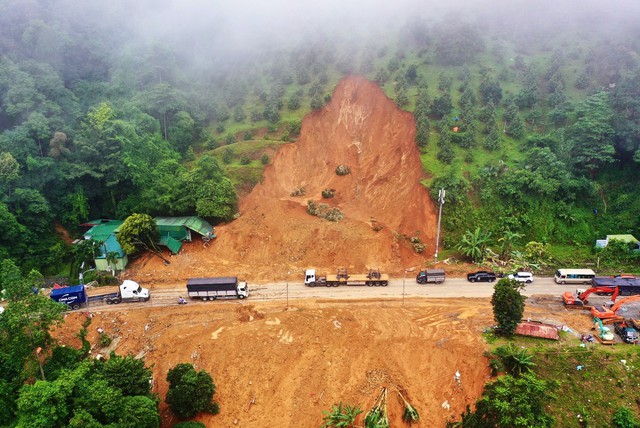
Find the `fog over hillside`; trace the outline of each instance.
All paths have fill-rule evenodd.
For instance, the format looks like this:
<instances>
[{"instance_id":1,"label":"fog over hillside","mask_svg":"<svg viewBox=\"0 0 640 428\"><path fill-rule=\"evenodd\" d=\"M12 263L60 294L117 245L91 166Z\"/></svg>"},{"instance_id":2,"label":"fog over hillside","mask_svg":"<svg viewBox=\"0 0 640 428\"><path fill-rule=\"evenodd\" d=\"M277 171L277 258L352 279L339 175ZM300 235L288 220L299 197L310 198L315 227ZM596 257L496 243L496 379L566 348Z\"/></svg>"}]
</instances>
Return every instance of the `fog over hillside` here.
<instances>
[{"instance_id":1,"label":"fog over hillside","mask_svg":"<svg viewBox=\"0 0 640 428\"><path fill-rule=\"evenodd\" d=\"M266 2L255 0L242 0L233 2L197 0L167 0L156 2L136 2L132 9L121 7L126 13L122 18L132 32L143 42L160 41L185 43L184 49L198 55L211 55L240 54L292 46L330 39L345 42L370 39L412 25L419 24L429 28L440 25L455 25L461 22L473 24L483 28L490 25L496 32L503 32L505 36L529 34L550 37L565 28L604 36L633 31L638 34L637 22L640 15L640 3L630 0L619 0L611 2L572 0L558 2L553 0L534 1L526 0L459 0L443 2L411 0L384 1L380 0L301 2L278 0Z\"/></svg>"}]
</instances>

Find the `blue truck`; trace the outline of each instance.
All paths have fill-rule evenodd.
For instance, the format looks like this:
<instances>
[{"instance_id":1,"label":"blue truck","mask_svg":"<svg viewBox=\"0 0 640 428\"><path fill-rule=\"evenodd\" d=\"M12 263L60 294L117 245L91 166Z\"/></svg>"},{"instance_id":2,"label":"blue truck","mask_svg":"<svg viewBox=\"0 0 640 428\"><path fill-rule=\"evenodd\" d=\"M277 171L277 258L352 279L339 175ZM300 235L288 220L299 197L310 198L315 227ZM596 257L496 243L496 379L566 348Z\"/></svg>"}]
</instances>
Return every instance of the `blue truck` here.
<instances>
[{"instance_id":1,"label":"blue truck","mask_svg":"<svg viewBox=\"0 0 640 428\"><path fill-rule=\"evenodd\" d=\"M125 280L119 287L100 287L90 290L84 285L79 285L54 289L50 292L50 298L61 303L65 303L72 309L78 309L85 305L89 305L93 302L97 304L101 303L112 304L117 304L124 301L148 301L151 297L148 289L142 287L134 281L130 280Z\"/></svg>"}]
</instances>

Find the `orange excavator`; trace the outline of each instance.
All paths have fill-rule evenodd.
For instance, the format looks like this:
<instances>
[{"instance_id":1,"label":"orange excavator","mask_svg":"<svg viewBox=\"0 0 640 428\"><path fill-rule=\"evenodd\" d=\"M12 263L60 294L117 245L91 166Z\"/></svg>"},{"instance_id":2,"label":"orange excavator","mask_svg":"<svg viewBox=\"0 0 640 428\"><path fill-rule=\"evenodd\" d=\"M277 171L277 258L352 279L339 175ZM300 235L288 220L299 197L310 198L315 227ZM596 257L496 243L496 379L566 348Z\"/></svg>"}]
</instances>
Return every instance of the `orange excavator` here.
<instances>
[{"instance_id":1,"label":"orange excavator","mask_svg":"<svg viewBox=\"0 0 640 428\"><path fill-rule=\"evenodd\" d=\"M584 308L589 309L585 306L588 303L587 298L591 293L602 294L611 294L611 301L615 301L618 295L619 290L618 287L594 287L586 290L577 290L575 294L570 292L563 293L562 298L565 306L571 308L577 308L579 309Z\"/></svg>"},{"instance_id":2,"label":"orange excavator","mask_svg":"<svg viewBox=\"0 0 640 428\"><path fill-rule=\"evenodd\" d=\"M591 312L593 316L602 320L606 320L608 322L621 320L622 322L624 319L623 317L619 317L616 313L621 306L627 303L640 300L640 295L635 295L619 300L609 308L605 306L599 307L592 307Z\"/></svg>"}]
</instances>

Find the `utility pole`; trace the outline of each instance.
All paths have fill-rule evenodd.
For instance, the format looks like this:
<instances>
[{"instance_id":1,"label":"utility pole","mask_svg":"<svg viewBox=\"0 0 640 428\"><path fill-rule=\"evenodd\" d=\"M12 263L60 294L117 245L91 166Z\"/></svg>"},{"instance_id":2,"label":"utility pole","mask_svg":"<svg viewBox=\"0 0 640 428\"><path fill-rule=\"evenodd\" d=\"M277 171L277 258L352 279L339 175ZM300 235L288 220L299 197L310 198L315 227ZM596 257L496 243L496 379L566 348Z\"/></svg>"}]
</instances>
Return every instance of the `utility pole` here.
<instances>
[{"instance_id":1,"label":"utility pole","mask_svg":"<svg viewBox=\"0 0 640 428\"><path fill-rule=\"evenodd\" d=\"M442 211L442 207L444 203L445 195L446 191L444 189L440 189L439 192L438 198L439 210L438 220L437 231L436 246L435 253L435 262L438 262L439 238L440 234L441 217Z\"/></svg>"}]
</instances>

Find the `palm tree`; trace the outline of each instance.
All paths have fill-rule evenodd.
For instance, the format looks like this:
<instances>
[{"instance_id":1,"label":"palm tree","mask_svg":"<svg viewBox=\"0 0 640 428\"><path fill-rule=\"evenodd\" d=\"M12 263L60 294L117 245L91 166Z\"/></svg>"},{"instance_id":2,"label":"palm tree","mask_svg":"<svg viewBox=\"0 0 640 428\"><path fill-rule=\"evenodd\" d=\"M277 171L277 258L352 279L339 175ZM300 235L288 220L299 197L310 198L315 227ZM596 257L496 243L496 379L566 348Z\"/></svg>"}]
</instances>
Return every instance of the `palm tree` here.
<instances>
[{"instance_id":1,"label":"palm tree","mask_svg":"<svg viewBox=\"0 0 640 428\"><path fill-rule=\"evenodd\" d=\"M111 251L106 253L106 259L108 266L112 271L114 276L117 270L117 264L119 256L119 253L115 251Z\"/></svg>"},{"instance_id":2,"label":"palm tree","mask_svg":"<svg viewBox=\"0 0 640 428\"><path fill-rule=\"evenodd\" d=\"M501 256L500 254L502 260L506 260L510 257L512 248L514 244L519 239L524 235L516 232L512 232L508 229L503 232L503 236L497 240L502 243L501 246Z\"/></svg>"},{"instance_id":3,"label":"palm tree","mask_svg":"<svg viewBox=\"0 0 640 428\"><path fill-rule=\"evenodd\" d=\"M466 231L462 237L460 242L456 247L457 250L462 252L466 256L476 263L481 263L484 259L487 247L490 241L491 233L483 231L478 227L473 231Z\"/></svg>"},{"instance_id":4,"label":"palm tree","mask_svg":"<svg viewBox=\"0 0 640 428\"><path fill-rule=\"evenodd\" d=\"M496 351L496 354L501 358L503 365L507 372L513 376L519 376L524 373L531 371L535 364L533 361L533 357L526 348L518 348L513 342L509 342L507 345L499 347Z\"/></svg>"}]
</instances>

